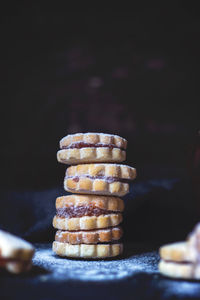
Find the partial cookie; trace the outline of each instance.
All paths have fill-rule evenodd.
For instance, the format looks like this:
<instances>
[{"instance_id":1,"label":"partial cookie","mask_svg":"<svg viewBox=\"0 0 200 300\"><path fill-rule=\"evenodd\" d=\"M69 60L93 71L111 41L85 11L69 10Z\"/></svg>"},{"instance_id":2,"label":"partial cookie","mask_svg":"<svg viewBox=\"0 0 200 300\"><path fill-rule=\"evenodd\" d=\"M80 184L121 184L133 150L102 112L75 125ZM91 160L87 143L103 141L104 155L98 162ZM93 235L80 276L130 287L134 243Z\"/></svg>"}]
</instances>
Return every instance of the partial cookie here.
<instances>
[{"instance_id":1,"label":"partial cookie","mask_svg":"<svg viewBox=\"0 0 200 300\"><path fill-rule=\"evenodd\" d=\"M73 164L101 162L123 162L126 158L126 154L125 150L127 146L127 142L124 138L114 135L99 133L77 133L79 134L69 135L60 140L60 146L61 150L57 152L57 158L59 162L67 164Z\"/></svg>"},{"instance_id":2,"label":"partial cookie","mask_svg":"<svg viewBox=\"0 0 200 300\"><path fill-rule=\"evenodd\" d=\"M125 165L113 164L84 164L82 165L72 166L67 168L65 177L64 182L64 189L70 192L80 193L87 194L95 194L106 195L121 196L126 195L129 191L129 182L136 178L136 169Z\"/></svg>"},{"instance_id":3,"label":"partial cookie","mask_svg":"<svg viewBox=\"0 0 200 300\"><path fill-rule=\"evenodd\" d=\"M123 245L121 244L102 244L88 245L84 244L76 245L72 245L68 243L62 243L55 241L53 242L53 246L52 248L55 253L60 256L70 257L83 258L92 258L90 259L107 258L117 256L121 254L123 250Z\"/></svg>"},{"instance_id":4,"label":"partial cookie","mask_svg":"<svg viewBox=\"0 0 200 300\"><path fill-rule=\"evenodd\" d=\"M61 217L72 217L93 216L93 215L98 216L104 214L108 214L111 212L122 212L124 209L124 203L122 199L115 197L111 197L91 195L67 195L69 196L64 196L56 198L56 203L57 215Z\"/></svg>"},{"instance_id":5,"label":"partial cookie","mask_svg":"<svg viewBox=\"0 0 200 300\"><path fill-rule=\"evenodd\" d=\"M14 273L18 273L26 270L30 267L33 255L34 255L34 247L29 243L24 240L5 231L1 230L0 231L0 266L4 267L8 270Z\"/></svg>"},{"instance_id":6,"label":"partial cookie","mask_svg":"<svg viewBox=\"0 0 200 300\"><path fill-rule=\"evenodd\" d=\"M195 264L189 263L176 263L174 262L161 260L159 263L159 269L160 273L166 276L174 278L183 279L200 279L200 266Z\"/></svg>"},{"instance_id":7,"label":"partial cookie","mask_svg":"<svg viewBox=\"0 0 200 300\"><path fill-rule=\"evenodd\" d=\"M34 247L28 242L20 238L5 231L1 230L0 231L0 254L1 258L15 259L20 260L26 261L32 259L34 252Z\"/></svg>"},{"instance_id":8,"label":"partial cookie","mask_svg":"<svg viewBox=\"0 0 200 300\"><path fill-rule=\"evenodd\" d=\"M84 165L79 165L68 167L66 171L66 176L71 177L81 176L98 177L108 178L111 180L115 181L115 179L118 180L131 180L135 179L136 175L136 169L132 167L126 165L116 164L82 164Z\"/></svg>"},{"instance_id":9,"label":"partial cookie","mask_svg":"<svg viewBox=\"0 0 200 300\"><path fill-rule=\"evenodd\" d=\"M76 231L79 230L89 230L98 229L116 226L120 224L122 221L122 214L118 213L119 214L112 214L96 216L86 216L79 218L64 218L57 216L54 217L53 222L53 227L62 230Z\"/></svg>"},{"instance_id":10,"label":"partial cookie","mask_svg":"<svg viewBox=\"0 0 200 300\"><path fill-rule=\"evenodd\" d=\"M87 144L99 147L104 146L110 146L125 150L127 146L127 140L117 135L114 135L102 133L78 133L76 134L70 134L64 137L60 140L60 148L62 149L70 147L73 148L79 148L89 145Z\"/></svg>"},{"instance_id":11,"label":"partial cookie","mask_svg":"<svg viewBox=\"0 0 200 300\"><path fill-rule=\"evenodd\" d=\"M112 228L95 230L87 231L76 231L78 232L62 231L60 230L56 232L55 239L55 241L62 242L62 243L79 244L95 244L99 243L112 242L118 240L122 237L123 232L121 228L122 227L114 227Z\"/></svg>"},{"instance_id":12,"label":"partial cookie","mask_svg":"<svg viewBox=\"0 0 200 300\"><path fill-rule=\"evenodd\" d=\"M191 256L193 257L193 261L200 262L200 223L198 223L193 230L189 235L187 239L187 242L188 246L190 249Z\"/></svg>"},{"instance_id":13,"label":"partial cookie","mask_svg":"<svg viewBox=\"0 0 200 300\"><path fill-rule=\"evenodd\" d=\"M159 253L162 259L167 261L180 262L193 262L195 261L195 257L189 246L187 242L176 242L178 243L174 243L162 246L159 250Z\"/></svg>"}]
</instances>

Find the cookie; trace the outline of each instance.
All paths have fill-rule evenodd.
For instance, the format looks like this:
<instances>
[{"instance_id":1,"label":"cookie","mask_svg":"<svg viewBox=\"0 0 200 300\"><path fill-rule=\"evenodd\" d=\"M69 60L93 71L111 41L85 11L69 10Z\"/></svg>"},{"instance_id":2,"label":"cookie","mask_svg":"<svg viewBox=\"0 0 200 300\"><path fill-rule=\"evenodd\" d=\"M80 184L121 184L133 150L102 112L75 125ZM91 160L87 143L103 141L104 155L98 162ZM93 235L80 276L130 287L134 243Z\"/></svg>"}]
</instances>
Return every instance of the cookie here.
<instances>
[{"instance_id":1,"label":"cookie","mask_svg":"<svg viewBox=\"0 0 200 300\"><path fill-rule=\"evenodd\" d=\"M57 154L57 158L58 162L71 165L74 164L86 163L107 162L121 162L125 161L126 157L126 152L120 149L116 148L101 147L97 148L93 147L87 147L89 148L73 149L63 149L58 151Z\"/></svg>"},{"instance_id":2,"label":"cookie","mask_svg":"<svg viewBox=\"0 0 200 300\"><path fill-rule=\"evenodd\" d=\"M163 246L159 249L159 253L161 258L166 261L181 262L194 262L195 260L195 258L193 254L193 251L191 251L190 247L189 247L187 242L178 242L176 243L168 244Z\"/></svg>"},{"instance_id":3,"label":"cookie","mask_svg":"<svg viewBox=\"0 0 200 300\"><path fill-rule=\"evenodd\" d=\"M199 280L200 278L200 265L196 264L180 262L178 263L170 261L161 260L158 266L160 273L164 275L172 278L183 279L194 279Z\"/></svg>"},{"instance_id":4,"label":"cookie","mask_svg":"<svg viewBox=\"0 0 200 300\"><path fill-rule=\"evenodd\" d=\"M122 227L115 227L111 228L101 229L96 230L84 231L80 231L74 232L57 230L55 237L55 241L63 243L76 244L95 244L99 243L112 242L118 240L122 237L123 232L121 228Z\"/></svg>"},{"instance_id":5,"label":"cookie","mask_svg":"<svg viewBox=\"0 0 200 300\"><path fill-rule=\"evenodd\" d=\"M122 199L115 197L111 197L91 195L71 195L67 196L57 197L56 202L57 215L61 217L71 217L94 216L98 216L104 214L108 214L112 212L122 212L124 209L124 203Z\"/></svg>"},{"instance_id":6,"label":"cookie","mask_svg":"<svg viewBox=\"0 0 200 300\"><path fill-rule=\"evenodd\" d=\"M125 150L127 146L127 141L123 138L119 136L101 133L80 133L76 134L68 135L66 137L62 138L60 142L60 148L62 149L57 152L57 158L59 162L67 164L94 163L97 162L123 162L126 158L126 154Z\"/></svg>"},{"instance_id":7,"label":"cookie","mask_svg":"<svg viewBox=\"0 0 200 300\"><path fill-rule=\"evenodd\" d=\"M114 196L122 196L126 195L129 191L129 182L136 178L136 169L125 165L113 164L82 164L84 165L79 165L67 167L66 174L64 181L64 189L70 192L86 194L113 195Z\"/></svg>"},{"instance_id":8,"label":"cookie","mask_svg":"<svg viewBox=\"0 0 200 300\"><path fill-rule=\"evenodd\" d=\"M34 247L29 243L22 239L2 230L0 230L0 266L4 267L8 270L14 273L18 273L26 270L30 267L32 259L34 252Z\"/></svg>"},{"instance_id":9,"label":"cookie","mask_svg":"<svg viewBox=\"0 0 200 300\"><path fill-rule=\"evenodd\" d=\"M101 209L113 211L123 211L124 209L124 202L121 198L109 196L87 195L76 195L73 194L65 196L57 197L56 202L56 209L68 207L74 206L73 207L83 206L87 206L91 204L95 207L97 207Z\"/></svg>"},{"instance_id":10,"label":"cookie","mask_svg":"<svg viewBox=\"0 0 200 300\"><path fill-rule=\"evenodd\" d=\"M79 230L88 230L99 229L109 227L113 227L119 225L122 221L122 214L118 213L114 214L110 214L97 216L86 216L79 218L66 218L60 217L56 215L53 220L53 224L54 228L62 230L76 231Z\"/></svg>"},{"instance_id":11,"label":"cookie","mask_svg":"<svg viewBox=\"0 0 200 300\"><path fill-rule=\"evenodd\" d=\"M84 148L84 144L90 144L98 146L103 146L110 145L117 148L122 149L126 149L127 147L127 140L117 135L101 133L77 133L75 134L70 134L64 137L60 140L60 147L61 149L69 147L77 147L79 148L83 146Z\"/></svg>"},{"instance_id":12,"label":"cookie","mask_svg":"<svg viewBox=\"0 0 200 300\"><path fill-rule=\"evenodd\" d=\"M181 242L170 244L164 246L159 249L161 260L159 264L159 269L162 274L172 278L189 279L200 279L200 224L197 225L189 236L186 242Z\"/></svg>"},{"instance_id":13,"label":"cookie","mask_svg":"<svg viewBox=\"0 0 200 300\"><path fill-rule=\"evenodd\" d=\"M93 259L114 257L119 255L122 253L123 249L123 245L121 244L92 244L88 245L86 244L72 245L68 243L63 243L55 241L54 240L52 248L55 253L60 256L68 257L83 258L89 258Z\"/></svg>"}]
</instances>

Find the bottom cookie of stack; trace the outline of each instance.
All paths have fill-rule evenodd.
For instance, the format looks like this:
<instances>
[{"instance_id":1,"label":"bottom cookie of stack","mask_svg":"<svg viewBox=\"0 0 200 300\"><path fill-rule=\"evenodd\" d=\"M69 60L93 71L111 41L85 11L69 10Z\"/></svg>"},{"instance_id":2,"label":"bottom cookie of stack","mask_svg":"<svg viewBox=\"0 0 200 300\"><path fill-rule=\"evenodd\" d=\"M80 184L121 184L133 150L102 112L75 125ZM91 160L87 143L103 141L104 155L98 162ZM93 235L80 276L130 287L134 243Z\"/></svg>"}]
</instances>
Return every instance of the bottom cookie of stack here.
<instances>
[{"instance_id":1,"label":"bottom cookie of stack","mask_svg":"<svg viewBox=\"0 0 200 300\"><path fill-rule=\"evenodd\" d=\"M59 230L56 232L55 239L53 243L53 250L57 255L70 257L91 258L105 258L117 256L121 254L123 250L123 245L117 242L122 236L123 232L121 227L113 227L113 228L85 231L74 231L76 232L68 231L63 231Z\"/></svg>"},{"instance_id":2,"label":"bottom cookie of stack","mask_svg":"<svg viewBox=\"0 0 200 300\"><path fill-rule=\"evenodd\" d=\"M123 250L123 245L119 243L120 244L79 244L75 245L67 243L63 243L55 241L53 243L53 250L56 254L60 256L86 258L106 258L113 257L117 256L121 254Z\"/></svg>"}]
</instances>

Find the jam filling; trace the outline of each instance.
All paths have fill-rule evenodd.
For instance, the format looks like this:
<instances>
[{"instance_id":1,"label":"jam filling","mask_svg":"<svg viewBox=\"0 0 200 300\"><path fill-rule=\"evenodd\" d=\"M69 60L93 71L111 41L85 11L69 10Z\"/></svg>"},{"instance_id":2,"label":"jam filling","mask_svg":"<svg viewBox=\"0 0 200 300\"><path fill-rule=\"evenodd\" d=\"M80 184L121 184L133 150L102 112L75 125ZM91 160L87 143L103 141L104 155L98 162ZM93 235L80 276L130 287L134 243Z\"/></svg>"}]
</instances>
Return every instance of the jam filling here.
<instances>
[{"instance_id":1,"label":"jam filling","mask_svg":"<svg viewBox=\"0 0 200 300\"><path fill-rule=\"evenodd\" d=\"M189 265L194 265L194 263L187 261L176 262L171 260L165 260L165 262L173 263L178 264L182 264L180 265L184 264Z\"/></svg>"},{"instance_id":2,"label":"jam filling","mask_svg":"<svg viewBox=\"0 0 200 300\"><path fill-rule=\"evenodd\" d=\"M117 182L126 183L130 183L131 181L131 179L127 179L115 177L108 177L100 175L98 176L80 175L82 176L68 176L64 177L67 179L71 177L74 182L80 182L78 181L82 178L88 178L93 180L97 179L104 180L109 183Z\"/></svg>"},{"instance_id":3,"label":"jam filling","mask_svg":"<svg viewBox=\"0 0 200 300\"><path fill-rule=\"evenodd\" d=\"M91 147L95 148L104 147L114 149L112 148L117 148L122 150L126 150L124 148L116 146L115 144L105 144L99 143L95 144L91 143L79 142L75 143L74 143L68 146L62 146L61 149L74 149L74 148L78 149Z\"/></svg>"},{"instance_id":4,"label":"jam filling","mask_svg":"<svg viewBox=\"0 0 200 300\"><path fill-rule=\"evenodd\" d=\"M59 208L57 210L57 216L60 217L65 218L63 217L70 218L74 217L91 216L99 216L105 214L110 214L117 213L119 212L107 210L96 207L92 205L88 205L86 206L74 206Z\"/></svg>"}]
</instances>

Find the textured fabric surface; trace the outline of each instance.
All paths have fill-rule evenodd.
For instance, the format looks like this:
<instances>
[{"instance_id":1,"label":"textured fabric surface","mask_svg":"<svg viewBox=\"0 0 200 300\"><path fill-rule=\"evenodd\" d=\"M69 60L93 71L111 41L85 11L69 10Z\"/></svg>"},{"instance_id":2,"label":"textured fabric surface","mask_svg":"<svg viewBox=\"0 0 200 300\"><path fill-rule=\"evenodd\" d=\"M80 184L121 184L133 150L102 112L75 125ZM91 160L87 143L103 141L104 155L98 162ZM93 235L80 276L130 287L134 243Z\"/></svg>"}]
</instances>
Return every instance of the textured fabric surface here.
<instances>
[{"instance_id":1,"label":"textured fabric surface","mask_svg":"<svg viewBox=\"0 0 200 300\"><path fill-rule=\"evenodd\" d=\"M34 260L34 266L31 272L25 275L15 276L9 274L3 271L0 272L0 286L2 299L34 299L42 300L47 299L49 300L58 299L62 300L67 299L95 299L99 300L106 299L112 300L125 299L186 299L199 299L200 291L200 287L199 282L191 281L172 280L162 276L158 272L157 266L158 260L158 254L155 252L148 252L147 248L143 245L126 244L126 252L123 257L112 260L107 260L93 261L66 259L60 258L54 255L51 251L50 245L46 244L36 245L36 254Z\"/></svg>"}]
</instances>

